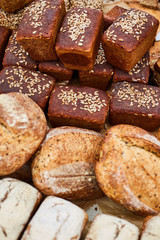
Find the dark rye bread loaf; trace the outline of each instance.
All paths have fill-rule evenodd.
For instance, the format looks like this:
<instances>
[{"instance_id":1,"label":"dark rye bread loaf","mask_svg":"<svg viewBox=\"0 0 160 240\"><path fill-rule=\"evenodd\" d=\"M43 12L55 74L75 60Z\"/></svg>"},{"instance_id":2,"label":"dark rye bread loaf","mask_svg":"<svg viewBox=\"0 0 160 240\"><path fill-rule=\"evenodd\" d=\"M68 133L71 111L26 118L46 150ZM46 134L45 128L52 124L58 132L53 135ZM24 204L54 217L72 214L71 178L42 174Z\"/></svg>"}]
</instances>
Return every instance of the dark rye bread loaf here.
<instances>
[{"instance_id":1,"label":"dark rye bread loaf","mask_svg":"<svg viewBox=\"0 0 160 240\"><path fill-rule=\"evenodd\" d=\"M42 197L39 191L35 188L28 184L12 178L6 178L2 180L0 180L0 221L1 225L0 230L0 239L3 240L15 240L20 239L20 236L28 222L37 208L39 204Z\"/></svg>"},{"instance_id":2,"label":"dark rye bread loaf","mask_svg":"<svg viewBox=\"0 0 160 240\"><path fill-rule=\"evenodd\" d=\"M109 108L109 99L107 93L101 90L88 87L66 86L56 86L52 93L49 101L48 116L51 122L52 126L74 126L79 127L96 130L97 131L101 131L104 126L108 114Z\"/></svg>"},{"instance_id":3,"label":"dark rye bread loaf","mask_svg":"<svg viewBox=\"0 0 160 240\"><path fill-rule=\"evenodd\" d=\"M102 11L96 9L82 8L73 8L68 11L62 23L59 34L58 34L56 42L56 50L57 54L65 67L72 69L81 70L90 70L93 68L100 42L101 34L102 33L103 17Z\"/></svg>"},{"instance_id":4,"label":"dark rye bread loaf","mask_svg":"<svg viewBox=\"0 0 160 240\"><path fill-rule=\"evenodd\" d=\"M2 8L5 12L12 13L16 12L16 11L21 9L26 5L34 1L32 0L0 0L0 8Z\"/></svg>"},{"instance_id":5,"label":"dark rye bread loaf","mask_svg":"<svg viewBox=\"0 0 160 240\"><path fill-rule=\"evenodd\" d=\"M18 92L26 94L29 97L33 100L44 110L48 101L48 99L53 88L55 83L55 79L54 78L36 71L32 71L22 67L15 66L11 66L3 69L0 73L0 93Z\"/></svg>"},{"instance_id":6,"label":"dark rye bread loaf","mask_svg":"<svg viewBox=\"0 0 160 240\"><path fill-rule=\"evenodd\" d=\"M141 84L135 83L121 82L113 84L111 93L110 106L110 121L111 125L122 124L129 124L138 126L145 129L149 131L154 131L158 127L160 127L160 88L152 86Z\"/></svg>"},{"instance_id":7,"label":"dark rye bread loaf","mask_svg":"<svg viewBox=\"0 0 160 240\"><path fill-rule=\"evenodd\" d=\"M103 46L106 56L107 61L112 65L127 72L131 70L135 65L145 54L149 50L152 45L158 28L159 22L155 17L145 12L136 9L132 9L126 11L104 32L102 40Z\"/></svg>"},{"instance_id":8,"label":"dark rye bread loaf","mask_svg":"<svg viewBox=\"0 0 160 240\"><path fill-rule=\"evenodd\" d=\"M45 116L43 112L39 106L31 99L25 95L21 93L12 92L7 94L0 94L0 176L8 175L14 172L23 166L32 156L38 148L43 140L45 136L47 129L47 125Z\"/></svg>"},{"instance_id":9,"label":"dark rye bread loaf","mask_svg":"<svg viewBox=\"0 0 160 240\"><path fill-rule=\"evenodd\" d=\"M103 90L106 90L109 83L113 75L114 71L113 67L109 64L108 64L106 60L104 51L102 45L101 43L98 52L93 69L89 71L79 71L79 78L81 86L86 86L96 88Z\"/></svg>"},{"instance_id":10,"label":"dark rye bread loaf","mask_svg":"<svg viewBox=\"0 0 160 240\"><path fill-rule=\"evenodd\" d=\"M95 163L99 159L99 155L102 139L102 134L90 130L71 127L61 127L59 128L55 128L50 130L46 137L41 149L34 159L32 166L32 175L34 184L40 191L46 195L53 195L68 199L93 199L99 197L103 195L97 183L94 171Z\"/></svg>"},{"instance_id":11,"label":"dark rye bread loaf","mask_svg":"<svg viewBox=\"0 0 160 240\"><path fill-rule=\"evenodd\" d=\"M16 39L17 35L17 30L13 31L8 43L7 47L6 48L3 60L3 67L14 66L21 66L25 68L31 69L32 70L36 70L37 66L37 63L33 60L32 59L22 46L18 43Z\"/></svg>"},{"instance_id":12,"label":"dark rye bread loaf","mask_svg":"<svg viewBox=\"0 0 160 240\"><path fill-rule=\"evenodd\" d=\"M97 179L101 188L107 196L124 206L135 213L144 216L156 214L160 211L160 190L159 186L160 182L160 142L157 138L140 128L129 125L118 125L109 129L106 134L103 141L99 159L96 163L95 171Z\"/></svg>"},{"instance_id":13,"label":"dark rye bread loaf","mask_svg":"<svg viewBox=\"0 0 160 240\"><path fill-rule=\"evenodd\" d=\"M3 26L0 26L0 69L2 66L2 62L6 46L7 46L8 41L10 34L10 30L7 28Z\"/></svg>"},{"instance_id":14,"label":"dark rye bread loaf","mask_svg":"<svg viewBox=\"0 0 160 240\"><path fill-rule=\"evenodd\" d=\"M147 52L144 57L143 56L141 60L137 61L139 62L133 67L133 69L128 72L126 72L117 68L116 67L114 73L113 78L113 82L123 82L121 81L134 82L139 83L148 84L149 78L150 69L149 62L149 52Z\"/></svg>"},{"instance_id":15,"label":"dark rye bread loaf","mask_svg":"<svg viewBox=\"0 0 160 240\"><path fill-rule=\"evenodd\" d=\"M56 37L60 27L61 22L65 14L65 7L64 0L57 0L55 1L51 0L35 0L30 6L25 13L23 18L20 24L18 29L17 40L24 48L35 61L45 61L56 60L57 56L55 50L55 45Z\"/></svg>"}]
</instances>

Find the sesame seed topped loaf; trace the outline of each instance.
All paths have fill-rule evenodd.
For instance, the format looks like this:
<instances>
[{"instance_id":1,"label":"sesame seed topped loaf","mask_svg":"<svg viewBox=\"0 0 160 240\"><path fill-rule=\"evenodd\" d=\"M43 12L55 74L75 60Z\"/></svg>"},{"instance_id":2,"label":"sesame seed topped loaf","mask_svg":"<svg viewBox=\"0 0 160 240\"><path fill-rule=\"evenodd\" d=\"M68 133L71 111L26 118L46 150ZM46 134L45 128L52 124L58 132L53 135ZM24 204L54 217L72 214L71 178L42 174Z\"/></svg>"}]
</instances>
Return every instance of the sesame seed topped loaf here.
<instances>
[{"instance_id":1,"label":"sesame seed topped loaf","mask_svg":"<svg viewBox=\"0 0 160 240\"><path fill-rule=\"evenodd\" d=\"M1 8L6 12L10 13L14 13L16 11L21 9L26 5L34 1L32 0L0 0L0 8Z\"/></svg>"},{"instance_id":2,"label":"sesame seed topped loaf","mask_svg":"<svg viewBox=\"0 0 160 240\"><path fill-rule=\"evenodd\" d=\"M126 72L117 68L115 69L113 77L113 82L122 82L120 81L134 82L139 83L148 84L150 70L149 61L149 52L147 52L144 57L143 56L141 60L137 61L139 62L133 67L133 69L128 72Z\"/></svg>"},{"instance_id":3,"label":"sesame seed topped loaf","mask_svg":"<svg viewBox=\"0 0 160 240\"><path fill-rule=\"evenodd\" d=\"M129 124L138 126L143 128L149 131L154 131L158 127L160 127L160 88L152 86L142 84L122 82L118 82L113 85L111 93L110 108L110 122L112 125L119 124Z\"/></svg>"},{"instance_id":4,"label":"sesame seed topped loaf","mask_svg":"<svg viewBox=\"0 0 160 240\"><path fill-rule=\"evenodd\" d=\"M50 0L35 0L30 6L25 13L23 18L19 26L17 37L17 40L24 48L35 61L45 61L56 60L57 56L55 50L55 43L56 37L60 27L61 22L65 14L65 5L63 0L58 0L54 1Z\"/></svg>"},{"instance_id":5,"label":"sesame seed topped loaf","mask_svg":"<svg viewBox=\"0 0 160 240\"><path fill-rule=\"evenodd\" d=\"M35 239L43 240L41 239L50 240L79 240L81 235L81 233L87 221L88 217L84 210L83 210L74 204L70 202L60 198L49 196L43 202L40 206L38 210L30 222L21 239L22 240L37 240Z\"/></svg>"},{"instance_id":6,"label":"sesame seed topped loaf","mask_svg":"<svg viewBox=\"0 0 160 240\"><path fill-rule=\"evenodd\" d=\"M108 62L114 66L127 72L131 70L135 65L145 54L149 50L152 45L158 28L159 22L155 17L145 12L136 9L132 9L126 11L104 32L102 40L103 45L106 56Z\"/></svg>"},{"instance_id":7,"label":"sesame seed topped loaf","mask_svg":"<svg viewBox=\"0 0 160 240\"><path fill-rule=\"evenodd\" d=\"M156 240L160 239L160 216L149 216L145 218L143 224L143 229L141 237L141 240Z\"/></svg>"},{"instance_id":8,"label":"sesame seed topped loaf","mask_svg":"<svg viewBox=\"0 0 160 240\"><path fill-rule=\"evenodd\" d=\"M0 239L3 240L15 240L20 239L20 236L24 228L27 224L33 213L36 209L37 208L42 196L38 190L28 184L12 178L6 178L0 181L0 221L1 225L0 230Z\"/></svg>"},{"instance_id":9,"label":"sesame seed topped loaf","mask_svg":"<svg viewBox=\"0 0 160 240\"><path fill-rule=\"evenodd\" d=\"M14 30L18 28L20 23L27 8L26 6L25 8L20 10L20 11L15 12L17 13L7 13L2 9L0 7L0 25L3 26L4 26L12 30Z\"/></svg>"},{"instance_id":10,"label":"sesame seed topped loaf","mask_svg":"<svg viewBox=\"0 0 160 240\"><path fill-rule=\"evenodd\" d=\"M35 152L40 145L44 138L46 133L47 127L46 119L44 114L40 107L31 99L27 96L21 93L12 92L7 94L0 94L0 155L0 176L7 175L14 172L23 166L31 157Z\"/></svg>"},{"instance_id":11,"label":"sesame seed topped loaf","mask_svg":"<svg viewBox=\"0 0 160 240\"><path fill-rule=\"evenodd\" d=\"M123 14L126 10L126 9L117 5L115 6L108 12L104 14L104 30L106 30L116 19L117 21L117 18Z\"/></svg>"},{"instance_id":12,"label":"sesame seed topped loaf","mask_svg":"<svg viewBox=\"0 0 160 240\"><path fill-rule=\"evenodd\" d=\"M144 5L143 6L155 9L158 7L158 0L140 0L140 4Z\"/></svg>"},{"instance_id":13,"label":"sesame seed topped loaf","mask_svg":"<svg viewBox=\"0 0 160 240\"><path fill-rule=\"evenodd\" d=\"M73 69L82 70L90 70L93 68L100 42L101 35L102 31L103 19L103 15L101 10L85 8L73 8L68 11L61 26L61 28L57 38L56 45L56 51L58 55L65 67Z\"/></svg>"},{"instance_id":14,"label":"sesame seed topped loaf","mask_svg":"<svg viewBox=\"0 0 160 240\"><path fill-rule=\"evenodd\" d=\"M72 78L73 74L73 70L71 69L66 68L61 62L62 61L49 61L47 62L40 62L38 66L39 71L43 73L45 73L55 78L56 80L56 82L58 82L62 84L69 84Z\"/></svg>"},{"instance_id":15,"label":"sesame seed topped loaf","mask_svg":"<svg viewBox=\"0 0 160 240\"><path fill-rule=\"evenodd\" d=\"M6 46L7 45L10 34L10 30L7 28L3 26L0 26L0 69L2 65L2 62Z\"/></svg>"},{"instance_id":16,"label":"sesame seed topped loaf","mask_svg":"<svg viewBox=\"0 0 160 240\"><path fill-rule=\"evenodd\" d=\"M0 73L0 93L18 92L26 94L27 96L31 98L44 110L48 101L48 99L53 88L55 83L55 79L54 78L36 71L32 71L27 69L20 66L11 66L4 68Z\"/></svg>"},{"instance_id":17,"label":"sesame seed topped loaf","mask_svg":"<svg viewBox=\"0 0 160 240\"><path fill-rule=\"evenodd\" d=\"M104 51L102 45L101 43L98 52L93 69L89 71L79 71L79 76L80 84L83 86L87 86L96 88L104 90L106 90L109 82L111 79L113 75L114 71L113 67L109 64L108 64L106 60Z\"/></svg>"},{"instance_id":18,"label":"sesame seed topped loaf","mask_svg":"<svg viewBox=\"0 0 160 240\"><path fill-rule=\"evenodd\" d=\"M37 63L33 60L32 59L22 46L18 43L16 39L17 33L16 29L15 31L13 31L8 43L3 60L3 67L12 66L21 66L29 69L34 70L37 68Z\"/></svg>"},{"instance_id":19,"label":"sesame seed topped loaf","mask_svg":"<svg viewBox=\"0 0 160 240\"><path fill-rule=\"evenodd\" d=\"M71 6L72 8L77 7L87 8L98 9L102 10L103 2L103 0L94 0L96 1L90 0L70 0Z\"/></svg>"},{"instance_id":20,"label":"sesame seed topped loaf","mask_svg":"<svg viewBox=\"0 0 160 240\"><path fill-rule=\"evenodd\" d=\"M66 125L79 127L91 129L98 131L102 130L103 127L108 114L109 106L109 99L107 93L101 90L96 89L87 87L67 86L56 86L53 91L50 98L48 111L48 115L51 122L52 126L66 126Z\"/></svg>"},{"instance_id":21,"label":"sesame seed topped loaf","mask_svg":"<svg viewBox=\"0 0 160 240\"><path fill-rule=\"evenodd\" d=\"M53 195L68 199L92 199L103 196L102 192L99 187L96 179L94 169L96 161L99 159L99 155L102 139L102 134L90 130L71 127L58 127L50 130L47 135L41 149L34 159L32 166L32 175L34 184L40 191L46 195Z\"/></svg>"},{"instance_id":22,"label":"sesame seed topped loaf","mask_svg":"<svg viewBox=\"0 0 160 240\"><path fill-rule=\"evenodd\" d=\"M129 210L137 214L144 216L156 214L160 211L160 187L159 189L160 181L160 142L157 138L140 128L129 125L118 125L108 129L103 141L99 161L96 162L95 171L98 182L101 188L107 196L125 207Z\"/></svg>"},{"instance_id":23,"label":"sesame seed topped loaf","mask_svg":"<svg viewBox=\"0 0 160 240\"><path fill-rule=\"evenodd\" d=\"M125 239L132 240L138 240L139 238L139 228L127 221L117 217L104 214L99 214L101 215L96 216L92 223L88 233L85 239L86 240L105 240L103 239L112 240L117 240L115 239L122 240L127 240Z\"/></svg>"}]
</instances>

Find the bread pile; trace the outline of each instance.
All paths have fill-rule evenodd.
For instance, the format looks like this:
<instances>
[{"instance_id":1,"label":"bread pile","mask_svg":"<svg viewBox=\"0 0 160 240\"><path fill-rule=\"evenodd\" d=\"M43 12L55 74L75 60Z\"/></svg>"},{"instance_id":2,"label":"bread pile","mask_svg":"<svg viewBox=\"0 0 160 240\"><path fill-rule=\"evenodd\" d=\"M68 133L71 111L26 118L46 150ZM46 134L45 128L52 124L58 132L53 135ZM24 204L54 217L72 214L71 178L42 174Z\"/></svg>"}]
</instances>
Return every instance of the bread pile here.
<instances>
[{"instance_id":1,"label":"bread pile","mask_svg":"<svg viewBox=\"0 0 160 240\"><path fill-rule=\"evenodd\" d=\"M85 211L68 201L96 199L105 195L135 214L146 217L142 232L134 225L120 218L102 214L95 218L86 236L85 240L122 239L148 239L148 235L160 238L159 233L153 225L159 226L160 198L160 72L160 59L157 59L154 70L150 71L150 63L149 50L153 44L159 24L158 20L153 16L137 9L125 9L117 6L104 14L102 10L102 1L51 0L9 1L0 1L1 12L0 30L0 142L0 240L18 240L55 239L59 240L80 239L83 230L87 222L88 217ZM9 221L13 223L8 227Z\"/></svg>"}]
</instances>

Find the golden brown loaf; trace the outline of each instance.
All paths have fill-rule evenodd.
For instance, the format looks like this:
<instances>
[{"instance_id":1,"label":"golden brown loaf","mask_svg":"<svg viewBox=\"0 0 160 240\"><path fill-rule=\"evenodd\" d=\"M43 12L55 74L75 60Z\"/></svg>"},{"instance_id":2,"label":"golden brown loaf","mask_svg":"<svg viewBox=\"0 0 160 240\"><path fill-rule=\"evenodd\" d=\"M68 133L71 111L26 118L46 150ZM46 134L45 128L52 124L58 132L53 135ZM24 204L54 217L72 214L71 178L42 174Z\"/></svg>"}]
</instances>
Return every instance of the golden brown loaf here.
<instances>
[{"instance_id":1,"label":"golden brown loaf","mask_svg":"<svg viewBox=\"0 0 160 240\"><path fill-rule=\"evenodd\" d=\"M96 176L100 186L106 195L135 213L146 216L147 215L155 214L160 211L160 187L159 189L160 181L160 141L143 129L134 126L126 125L118 125L109 129L107 132L103 142L99 160L96 164L95 170L96 172Z\"/></svg>"},{"instance_id":2,"label":"golden brown loaf","mask_svg":"<svg viewBox=\"0 0 160 240\"><path fill-rule=\"evenodd\" d=\"M102 140L102 134L89 130L70 127L61 127L59 128L51 129L47 135L42 147L40 151L37 155L33 162L32 167L32 171L33 181L36 187L46 195L53 195L69 199L82 199L93 198L102 196L102 193L97 183L95 176L94 169L95 163L99 157L99 153Z\"/></svg>"},{"instance_id":3,"label":"golden brown loaf","mask_svg":"<svg viewBox=\"0 0 160 240\"><path fill-rule=\"evenodd\" d=\"M29 224L21 239L22 240L58 240L79 240L81 235L81 233L87 221L88 217L86 213L80 208L72 203L60 198L50 196L45 199L32 219Z\"/></svg>"},{"instance_id":4,"label":"golden brown loaf","mask_svg":"<svg viewBox=\"0 0 160 240\"><path fill-rule=\"evenodd\" d=\"M0 94L0 176L9 174L14 172L21 167L30 159L32 155L37 149L41 143L45 136L47 127L45 115L40 108L36 103L24 94L18 93L9 93L7 94Z\"/></svg>"}]
</instances>

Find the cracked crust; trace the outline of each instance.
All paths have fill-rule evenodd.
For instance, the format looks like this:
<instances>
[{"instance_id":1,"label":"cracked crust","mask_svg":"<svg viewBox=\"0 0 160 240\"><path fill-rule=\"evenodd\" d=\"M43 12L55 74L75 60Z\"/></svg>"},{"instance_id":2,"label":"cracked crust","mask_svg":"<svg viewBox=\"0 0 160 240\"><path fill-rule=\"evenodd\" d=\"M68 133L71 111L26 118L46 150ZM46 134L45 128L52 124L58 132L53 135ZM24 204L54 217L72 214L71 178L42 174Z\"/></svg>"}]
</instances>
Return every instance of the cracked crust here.
<instances>
[{"instance_id":1,"label":"cracked crust","mask_svg":"<svg viewBox=\"0 0 160 240\"><path fill-rule=\"evenodd\" d=\"M160 192L159 188L160 180L160 141L156 138L144 130L134 126L126 125L117 125L117 126L110 128L107 132L103 142L99 160L96 164L95 170L97 179L101 188L106 195L135 213L145 216L150 214L151 215L155 214L160 211Z\"/></svg>"},{"instance_id":2,"label":"cracked crust","mask_svg":"<svg viewBox=\"0 0 160 240\"><path fill-rule=\"evenodd\" d=\"M0 239L3 240L17 240L31 216L37 207L41 199L41 195L38 190L27 184L18 180L10 178L6 178L0 181L0 235Z\"/></svg>"},{"instance_id":3,"label":"cracked crust","mask_svg":"<svg viewBox=\"0 0 160 240\"><path fill-rule=\"evenodd\" d=\"M143 229L141 237L141 240L151 240L160 239L160 216L150 216L146 218L145 217L143 224Z\"/></svg>"},{"instance_id":4,"label":"cracked crust","mask_svg":"<svg viewBox=\"0 0 160 240\"><path fill-rule=\"evenodd\" d=\"M82 231L86 223L88 218L86 213L81 209L77 206L63 199L58 198L49 196L44 201L30 222L23 236L22 235L22 240L30 240L41 239L50 240L54 239L58 240L65 239L71 239L78 240L80 237Z\"/></svg>"},{"instance_id":5,"label":"cracked crust","mask_svg":"<svg viewBox=\"0 0 160 240\"><path fill-rule=\"evenodd\" d=\"M19 93L9 93L7 94L1 94L0 97L0 176L8 175L14 172L23 166L31 157L40 145L44 138L46 133L47 127L46 119L44 114L38 105L31 100L30 98L23 94Z\"/></svg>"},{"instance_id":6,"label":"cracked crust","mask_svg":"<svg viewBox=\"0 0 160 240\"><path fill-rule=\"evenodd\" d=\"M34 160L32 166L32 175L35 186L45 194L48 195L54 195L65 198L70 199L83 199L94 198L102 196L102 193L97 183L94 171L95 162L99 159L99 153L102 140L102 135L99 133L93 131L71 127L61 127L50 130L50 131L47 135L40 152L39 153Z\"/></svg>"},{"instance_id":7,"label":"cracked crust","mask_svg":"<svg viewBox=\"0 0 160 240\"><path fill-rule=\"evenodd\" d=\"M134 225L125 220L121 219L117 217L107 215L103 214L99 214L101 215L96 216L93 222L85 239L86 240L96 240L103 239L116 240L121 239L138 240L139 238L139 229Z\"/></svg>"}]
</instances>

